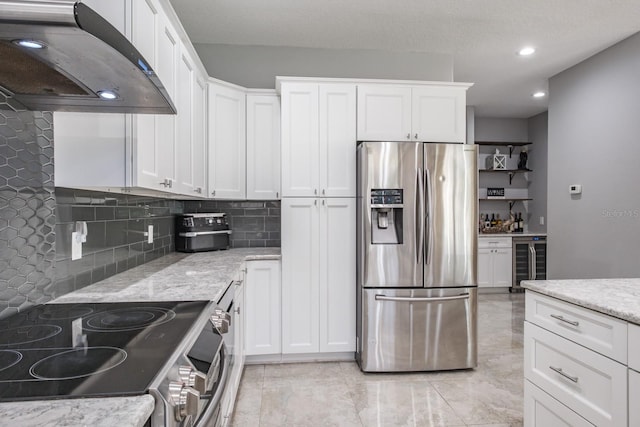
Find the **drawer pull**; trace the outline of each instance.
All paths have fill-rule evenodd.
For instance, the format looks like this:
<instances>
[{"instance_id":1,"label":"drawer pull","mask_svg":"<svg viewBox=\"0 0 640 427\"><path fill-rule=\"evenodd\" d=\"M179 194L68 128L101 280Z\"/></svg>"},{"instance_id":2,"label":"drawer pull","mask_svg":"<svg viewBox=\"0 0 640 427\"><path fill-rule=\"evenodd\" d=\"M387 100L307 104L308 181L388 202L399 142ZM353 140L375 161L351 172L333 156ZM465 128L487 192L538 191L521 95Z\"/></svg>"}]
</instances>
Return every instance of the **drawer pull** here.
<instances>
[{"instance_id":1,"label":"drawer pull","mask_svg":"<svg viewBox=\"0 0 640 427\"><path fill-rule=\"evenodd\" d=\"M562 368L558 368L551 366L549 366L549 368L557 373L575 383L578 383L578 377L569 375L562 370Z\"/></svg>"},{"instance_id":2,"label":"drawer pull","mask_svg":"<svg viewBox=\"0 0 640 427\"><path fill-rule=\"evenodd\" d=\"M572 321L564 318L563 316L559 315L551 314L550 316L553 318L569 324L573 326L579 326L579 322L577 321Z\"/></svg>"}]
</instances>

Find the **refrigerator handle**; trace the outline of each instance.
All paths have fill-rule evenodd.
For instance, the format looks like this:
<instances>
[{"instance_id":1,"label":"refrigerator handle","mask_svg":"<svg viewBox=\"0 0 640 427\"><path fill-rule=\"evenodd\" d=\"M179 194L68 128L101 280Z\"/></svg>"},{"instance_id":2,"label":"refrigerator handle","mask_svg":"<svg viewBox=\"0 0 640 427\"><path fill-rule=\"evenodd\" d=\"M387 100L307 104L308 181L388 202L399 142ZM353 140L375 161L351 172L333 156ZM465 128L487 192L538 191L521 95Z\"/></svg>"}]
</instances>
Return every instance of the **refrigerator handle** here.
<instances>
[{"instance_id":1,"label":"refrigerator handle","mask_svg":"<svg viewBox=\"0 0 640 427\"><path fill-rule=\"evenodd\" d=\"M416 210L415 214L416 224L416 264L420 264L422 262L424 242L424 192L422 176L422 168L417 168L416 189L417 194L415 198L416 202Z\"/></svg>"},{"instance_id":2,"label":"refrigerator handle","mask_svg":"<svg viewBox=\"0 0 640 427\"><path fill-rule=\"evenodd\" d=\"M431 215L432 207L431 188L431 184L430 171L425 168L426 184L425 184L427 196L426 209L426 234L425 241L426 239L425 260L426 264L429 265L431 262Z\"/></svg>"},{"instance_id":3,"label":"refrigerator handle","mask_svg":"<svg viewBox=\"0 0 640 427\"><path fill-rule=\"evenodd\" d=\"M380 301L410 302L431 302L446 301L467 299L471 298L469 293L464 293L459 295L454 296L432 297L396 297L381 295L375 295L375 300Z\"/></svg>"},{"instance_id":4,"label":"refrigerator handle","mask_svg":"<svg viewBox=\"0 0 640 427\"><path fill-rule=\"evenodd\" d=\"M531 255L532 260L531 261L531 270L532 272L531 277L532 275L531 280L536 280L537 278L537 255L536 250L534 244L530 245Z\"/></svg>"}]
</instances>

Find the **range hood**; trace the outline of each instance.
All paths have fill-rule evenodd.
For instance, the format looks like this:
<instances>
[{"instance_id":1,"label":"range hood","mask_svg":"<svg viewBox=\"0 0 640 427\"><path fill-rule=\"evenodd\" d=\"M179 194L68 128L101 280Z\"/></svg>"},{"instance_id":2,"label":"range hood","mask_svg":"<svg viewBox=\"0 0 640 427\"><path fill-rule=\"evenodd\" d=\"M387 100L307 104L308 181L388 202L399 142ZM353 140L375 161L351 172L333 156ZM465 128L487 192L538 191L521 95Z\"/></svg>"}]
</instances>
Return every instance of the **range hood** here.
<instances>
[{"instance_id":1,"label":"range hood","mask_svg":"<svg viewBox=\"0 0 640 427\"><path fill-rule=\"evenodd\" d=\"M0 91L10 96L30 110L165 114L175 114L176 110L165 88L149 64L127 38L91 8L81 2L73 0L9 1L0 0Z\"/></svg>"}]
</instances>

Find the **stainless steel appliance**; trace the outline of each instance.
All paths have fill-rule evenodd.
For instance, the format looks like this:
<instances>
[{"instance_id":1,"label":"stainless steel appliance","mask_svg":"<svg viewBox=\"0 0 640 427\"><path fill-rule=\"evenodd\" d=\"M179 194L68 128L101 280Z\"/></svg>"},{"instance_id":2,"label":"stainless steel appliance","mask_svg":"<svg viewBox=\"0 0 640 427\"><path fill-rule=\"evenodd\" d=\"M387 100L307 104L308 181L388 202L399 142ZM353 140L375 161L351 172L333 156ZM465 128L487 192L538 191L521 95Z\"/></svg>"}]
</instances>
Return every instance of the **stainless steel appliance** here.
<instances>
[{"instance_id":1,"label":"stainless steel appliance","mask_svg":"<svg viewBox=\"0 0 640 427\"><path fill-rule=\"evenodd\" d=\"M513 259L512 270L513 278L512 285L509 292L522 292L525 290L520 286L521 280L546 280L546 236L520 236L512 238L512 255Z\"/></svg>"},{"instance_id":2,"label":"stainless steel appliance","mask_svg":"<svg viewBox=\"0 0 640 427\"><path fill-rule=\"evenodd\" d=\"M175 230L176 236L176 251L183 252L196 252L228 249L230 245L230 236L231 232L226 214L222 213L190 213L176 216Z\"/></svg>"},{"instance_id":3,"label":"stainless steel appliance","mask_svg":"<svg viewBox=\"0 0 640 427\"><path fill-rule=\"evenodd\" d=\"M477 366L477 165L477 147L473 145L394 142L360 142L357 151L358 182L357 269L358 294L357 359L364 372L392 371L420 371L471 368Z\"/></svg>"},{"instance_id":4,"label":"stainless steel appliance","mask_svg":"<svg viewBox=\"0 0 640 427\"><path fill-rule=\"evenodd\" d=\"M12 401L115 396L130 396L148 393L155 397L156 406L150 420L151 426L207 426L222 422L220 418L220 403L232 362L233 333L229 311L234 302L223 299L219 305L205 301L54 304L38 306L0 321L0 401Z\"/></svg>"},{"instance_id":5,"label":"stainless steel appliance","mask_svg":"<svg viewBox=\"0 0 640 427\"><path fill-rule=\"evenodd\" d=\"M126 37L86 4L75 0L0 0L0 89L25 106L28 110L174 114L176 110L164 86L148 62Z\"/></svg>"}]
</instances>

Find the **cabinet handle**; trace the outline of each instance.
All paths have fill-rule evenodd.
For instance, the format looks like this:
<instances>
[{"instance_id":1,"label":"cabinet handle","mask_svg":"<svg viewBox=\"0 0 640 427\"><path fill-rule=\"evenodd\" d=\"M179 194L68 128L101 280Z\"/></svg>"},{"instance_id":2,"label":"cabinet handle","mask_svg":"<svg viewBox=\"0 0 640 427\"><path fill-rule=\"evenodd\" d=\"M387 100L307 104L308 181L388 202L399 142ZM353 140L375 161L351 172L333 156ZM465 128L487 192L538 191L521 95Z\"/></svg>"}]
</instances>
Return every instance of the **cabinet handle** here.
<instances>
[{"instance_id":1,"label":"cabinet handle","mask_svg":"<svg viewBox=\"0 0 640 427\"><path fill-rule=\"evenodd\" d=\"M240 314L240 307L237 307L234 311L235 313Z\"/></svg>"},{"instance_id":2,"label":"cabinet handle","mask_svg":"<svg viewBox=\"0 0 640 427\"><path fill-rule=\"evenodd\" d=\"M317 200L318 199L314 200L314 205L317 206Z\"/></svg>"},{"instance_id":3,"label":"cabinet handle","mask_svg":"<svg viewBox=\"0 0 640 427\"><path fill-rule=\"evenodd\" d=\"M415 138L417 141L418 137L418 133L415 134Z\"/></svg>"},{"instance_id":4,"label":"cabinet handle","mask_svg":"<svg viewBox=\"0 0 640 427\"><path fill-rule=\"evenodd\" d=\"M212 196L215 196L216 192L214 189L212 192Z\"/></svg>"},{"instance_id":5,"label":"cabinet handle","mask_svg":"<svg viewBox=\"0 0 640 427\"><path fill-rule=\"evenodd\" d=\"M558 368L550 365L549 368L555 372L566 378L575 383L577 383L579 379L577 376L572 376L566 373L561 369L563 368Z\"/></svg>"},{"instance_id":6,"label":"cabinet handle","mask_svg":"<svg viewBox=\"0 0 640 427\"><path fill-rule=\"evenodd\" d=\"M202 192L202 188L200 187L196 187L198 188L194 189L194 192L201 194Z\"/></svg>"},{"instance_id":7,"label":"cabinet handle","mask_svg":"<svg viewBox=\"0 0 640 427\"><path fill-rule=\"evenodd\" d=\"M323 198L322 203L323 207L325 205L325 201Z\"/></svg>"},{"instance_id":8,"label":"cabinet handle","mask_svg":"<svg viewBox=\"0 0 640 427\"><path fill-rule=\"evenodd\" d=\"M569 324L576 327L579 326L579 322L577 321L573 321L566 319L561 315L551 314L550 317L561 321Z\"/></svg>"},{"instance_id":9,"label":"cabinet handle","mask_svg":"<svg viewBox=\"0 0 640 427\"><path fill-rule=\"evenodd\" d=\"M276 197L278 200L279 196L279 192L276 192Z\"/></svg>"},{"instance_id":10,"label":"cabinet handle","mask_svg":"<svg viewBox=\"0 0 640 427\"><path fill-rule=\"evenodd\" d=\"M171 179L167 179L168 183L168 187L171 188L172 188L172 181Z\"/></svg>"},{"instance_id":11,"label":"cabinet handle","mask_svg":"<svg viewBox=\"0 0 640 427\"><path fill-rule=\"evenodd\" d=\"M407 134L407 139L411 139L410 133Z\"/></svg>"},{"instance_id":12,"label":"cabinet handle","mask_svg":"<svg viewBox=\"0 0 640 427\"><path fill-rule=\"evenodd\" d=\"M314 195L317 195L317 191L318 193L317 189L314 189Z\"/></svg>"},{"instance_id":13,"label":"cabinet handle","mask_svg":"<svg viewBox=\"0 0 640 427\"><path fill-rule=\"evenodd\" d=\"M325 189L322 189L322 195L325 195Z\"/></svg>"}]
</instances>

